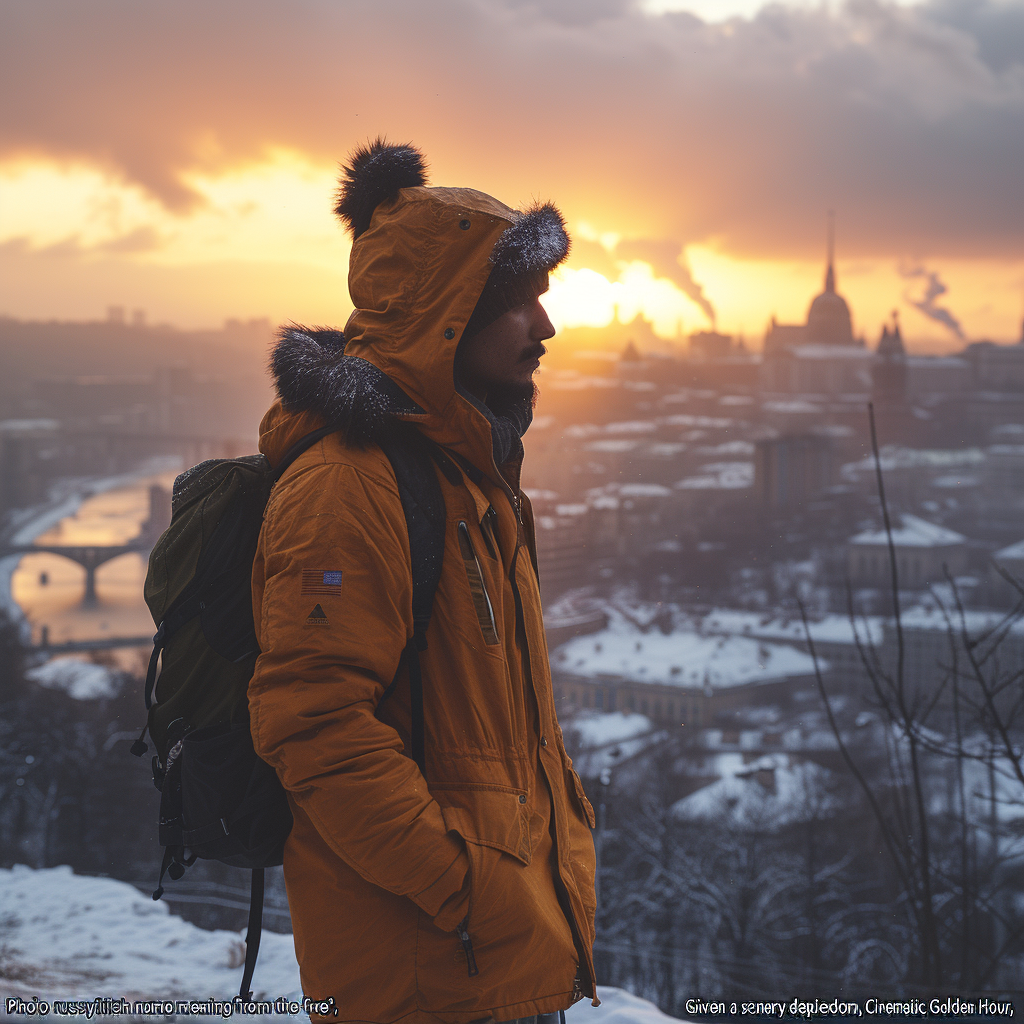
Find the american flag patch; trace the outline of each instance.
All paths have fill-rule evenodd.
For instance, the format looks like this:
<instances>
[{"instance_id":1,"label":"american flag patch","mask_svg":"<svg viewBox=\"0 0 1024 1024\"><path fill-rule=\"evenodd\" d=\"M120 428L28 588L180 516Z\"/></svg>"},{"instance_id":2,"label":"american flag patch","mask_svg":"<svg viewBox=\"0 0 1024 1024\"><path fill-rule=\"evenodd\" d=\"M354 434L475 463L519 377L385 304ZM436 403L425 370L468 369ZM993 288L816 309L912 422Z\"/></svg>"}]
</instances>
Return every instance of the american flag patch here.
<instances>
[{"instance_id":1,"label":"american flag patch","mask_svg":"<svg viewBox=\"0 0 1024 1024\"><path fill-rule=\"evenodd\" d=\"M343 572L338 570L303 569L301 580L301 595L318 596L339 596L341 591Z\"/></svg>"}]
</instances>

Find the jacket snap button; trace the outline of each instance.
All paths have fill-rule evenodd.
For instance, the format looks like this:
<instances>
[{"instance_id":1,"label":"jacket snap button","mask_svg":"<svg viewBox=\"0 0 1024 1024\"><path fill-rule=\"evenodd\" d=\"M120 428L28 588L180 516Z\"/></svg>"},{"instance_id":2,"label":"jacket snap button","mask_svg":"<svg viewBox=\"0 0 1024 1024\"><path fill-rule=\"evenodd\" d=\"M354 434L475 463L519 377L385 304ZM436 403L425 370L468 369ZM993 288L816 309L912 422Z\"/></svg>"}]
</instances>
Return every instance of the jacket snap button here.
<instances>
[{"instance_id":1,"label":"jacket snap button","mask_svg":"<svg viewBox=\"0 0 1024 1024\"><path fill-rule=\"evenodd\" d=\"M525 794L521 794L518 799L520 804L525 804L527 800L527 798Z\"/></svg>"},{"instance_id":2,"label":"jacket snap button","mask_svg":"<svg viewBox=\"0 0 1024 1024\"><path fill-rule=\"evenodd\" d=\"M540 741L540 743L541 747L545 747L547 746L547 742L546 738L542 737Z\"/></svg>"},{"instance_id":3,"label":"jacket snap button","mask_svg":"<svg viewBox=\"0 0 1024 1024\"><path fill-rule=\"evenodd\" d=\"M455 335L455 331L451 328L447 328L444 332L444 337L449 340L453 339Z\"/></svg>"},{"instance_id":4,"label":"jacket snap button","mask_svg":"<svg viewBox=\"0 0 1024 1024\"><path fill-rule=\"evenodd\" d=\"M467 219L462 219L459 223L459 228L463 230L467 230L471 227L471 222Z\"/></svg>"}]
</instances>

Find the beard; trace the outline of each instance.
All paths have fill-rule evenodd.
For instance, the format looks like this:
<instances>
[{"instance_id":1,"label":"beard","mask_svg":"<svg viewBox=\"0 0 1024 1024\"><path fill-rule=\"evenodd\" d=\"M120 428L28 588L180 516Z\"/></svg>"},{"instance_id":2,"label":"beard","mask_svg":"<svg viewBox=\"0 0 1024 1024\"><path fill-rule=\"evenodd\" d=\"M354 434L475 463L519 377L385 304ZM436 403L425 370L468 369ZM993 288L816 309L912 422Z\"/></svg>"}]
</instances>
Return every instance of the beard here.
<instances>
[{"instance_id":1,"label":"beard","mask_svg":"<svg viewBox=\"0 0 1024 1024\"><path fill-rule=\"evenodd\" d=\"M507 414L510 410L534 410L539 396L539 390L535 382L531 380L523 383L506 383L493 385L487 389L487 405L497 415Z\"/></svg>"}]
</instances>

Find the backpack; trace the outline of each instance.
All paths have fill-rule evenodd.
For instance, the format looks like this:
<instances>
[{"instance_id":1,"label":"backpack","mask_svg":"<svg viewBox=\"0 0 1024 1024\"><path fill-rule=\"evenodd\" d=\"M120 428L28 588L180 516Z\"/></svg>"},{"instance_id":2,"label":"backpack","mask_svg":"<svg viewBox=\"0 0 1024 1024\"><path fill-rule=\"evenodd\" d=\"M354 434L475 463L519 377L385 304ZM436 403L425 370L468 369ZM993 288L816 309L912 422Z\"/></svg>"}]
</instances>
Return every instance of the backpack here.
<instances>
[{"instance_id":1,"label":"backpack","mask_svg":"<svg viewBox=\"0 0 1024 1024\"><path fill-rule=\"evenodd\" d=\"M301 453L338 428L322 427L298 441L274 469L264 455L206 461L178 476L172 489L172 522L151 551L144 595L157 627L145 685L146 725L131 750L137 757L147 753L146 731L157 749L152 759L153 781L160 792L159 841L164 850L154 901L162 897L164 873L176 881L198 857L252 870L245 964L239 996L247 1002L261 934L265 868L280 865L292 820L285 792L273 768L255 754L249 727L247 690L259 653L252 616L251 573L265 508L274 485ZM443 561L446 509L432 459L451 483L459 483L462 475L443 451L412 427L402 426L380 444L393 467L409 532L413 583L413 634L402 653L399 668L377 707L393 692L404 664L409 670L411 701L411 755L424 770L423 696L419 662Z\"/></svg>"}]
</instances>

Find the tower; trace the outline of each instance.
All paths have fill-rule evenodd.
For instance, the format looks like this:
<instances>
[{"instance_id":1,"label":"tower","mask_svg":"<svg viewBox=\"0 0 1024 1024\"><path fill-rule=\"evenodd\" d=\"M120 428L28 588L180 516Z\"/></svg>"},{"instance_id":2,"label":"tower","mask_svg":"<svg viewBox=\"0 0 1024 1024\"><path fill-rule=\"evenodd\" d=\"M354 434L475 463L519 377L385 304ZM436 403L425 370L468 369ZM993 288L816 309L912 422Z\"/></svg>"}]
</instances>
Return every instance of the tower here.
<instances>
[{"instance_id":1,"label":"tower","mask_svg":"<svg viewBox=\"0 0 1024 1024\"><path fill-rule=\"evenodd\" d=\"M827 265L823 292L814 298L809 309L806 328L807 342L813 344L851 346L857 344L853 336L851 315L846 301L836 292L836 278L834 266L834 212L829 210L827 228Z\"/></svg>"},{"instance_id":2,"label":"tower","mask_svg":"<svg viewBox=\"0 0 1024 1024\"><path fill-rule=\"evenodd\" d=\"M873 398L878 404L892 404L905 403L907 396L907 368L906 353L902 339L897 310L893 310L891 316L891 330L889 324L884 325L871 370Z\"/></svg>"}]
</instances>

